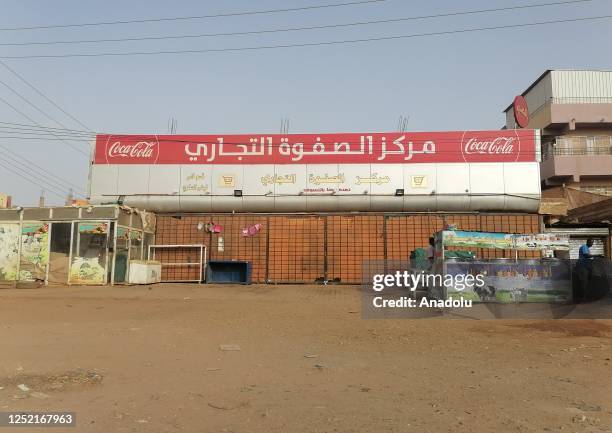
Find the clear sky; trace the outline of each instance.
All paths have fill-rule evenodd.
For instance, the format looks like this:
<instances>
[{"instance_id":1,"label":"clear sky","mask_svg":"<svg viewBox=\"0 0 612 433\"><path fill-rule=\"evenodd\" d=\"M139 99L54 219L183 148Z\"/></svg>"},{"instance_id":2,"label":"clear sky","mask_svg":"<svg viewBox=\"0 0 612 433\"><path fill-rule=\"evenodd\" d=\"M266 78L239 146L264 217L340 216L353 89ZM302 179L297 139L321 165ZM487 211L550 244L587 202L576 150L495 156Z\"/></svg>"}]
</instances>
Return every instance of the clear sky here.
<instances>
[{"instance_id":1,"label":"clear sky","mask_svg":"<svg viewBox=\"0 0 612 433\"><path fill-rule=\"evenodd\" d=\"M612 14L612 0L598 0L568 5L330 29L207 38L59 45L9 46L1 44L29 42L236 32L357 22L549 2L555 0L527 0L519 2L497 0L427 1L386 0L377 3L295 12L122 25L11 31L0 30L0 58L64 109L94 131L125 133L166 133L169 117L177 118L177 133L270 133L279 131L281 118L290 118L290 133L395 131L400 115L409 116L408 131L499 129L504 123L503 109L547 68L611 69L612 19L532 27L341 45L233 52L146 56L35 59L5 59L9 56L53 54L204 49L302 43L424 33ZM0 2L0 28L199 15L341 3L349 0L159 1L4 0ZM60 141L0 138L0 145L69 182L86 190L88 159ZM0 166L0 192L11 194L18 205L36 205L41 188ZM0 79L69 129L84 129L53 106L0 66ZM0 96L31 118L44 126L61 127L0 85ZM68 188L47 182L48 177L30 164L26 178L47 188L47 203L58 204L62 200L49 191L65 195ZM0 122L33 123L0 101ZM0 146L0 164L26 170L8 157L16 158ZM0 128L0 137L15 137L14 131ZM69 142L88 153L87 142Z\"/></svg>"}]
</instances>

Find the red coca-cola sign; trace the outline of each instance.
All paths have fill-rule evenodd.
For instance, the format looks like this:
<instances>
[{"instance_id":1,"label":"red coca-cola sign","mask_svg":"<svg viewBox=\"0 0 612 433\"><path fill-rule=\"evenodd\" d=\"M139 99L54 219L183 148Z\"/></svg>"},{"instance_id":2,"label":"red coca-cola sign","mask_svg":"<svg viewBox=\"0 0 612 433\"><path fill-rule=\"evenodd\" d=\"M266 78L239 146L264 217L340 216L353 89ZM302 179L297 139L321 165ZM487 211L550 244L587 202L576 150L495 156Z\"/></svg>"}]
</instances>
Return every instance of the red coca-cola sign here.
<instances>
[{"instance_id":1,"label":"red coca-cola sign","mask_svg":"<svg viewBox=\"0 0 612 433\"><path fill-rule=\"evenodd\" d=\"M515 97L513 105L513 109L514 115L517 125L522 128L526 128L529 123L529 112L527 103L525 98L519 95Z\"/></svg>"},{"instance_id":2,"label":"red coca-cola sign","mask_svg":"<svg viewBox=\"0 0 612 433\"><path fill-rule=\"evenodd\" d=\"M463 131L346 133L302 134L234 134L202 135L97 135L94 164L206 164L237 165L272 164L418 164L422 163L503 162L536 162L535 144L536 134L533 130L522 129L516 130Z\"/></svg>"},{"instance_id":3,"label":"red coca-cola sign","mask_svg":"<svg viewBox=\"0 0 612 433\"><path fill-rule=\"evenodd\" d=\"M107 163L111 164L115 164L119 163L124 164L152 164L156 163L159 156L159 152L160 148L158 140L156 136L108 136L105 148L105 158Z\"/></svg>"},{"instance_id":4,"label":"red coca-cola sign","mask_svg":"<svg viewBox=\"0 0 612 433\"><path fill-rule=\"evenodd\" d=\"M521 144L520 139L516 131L507 132L501 131L496 135L489 134L487 135L477 132L466 131L463 136L461 147L463 158L465 162L487 162L494 159L497 162L517 162L521 153Z\"/></svg>"}]
</instances>

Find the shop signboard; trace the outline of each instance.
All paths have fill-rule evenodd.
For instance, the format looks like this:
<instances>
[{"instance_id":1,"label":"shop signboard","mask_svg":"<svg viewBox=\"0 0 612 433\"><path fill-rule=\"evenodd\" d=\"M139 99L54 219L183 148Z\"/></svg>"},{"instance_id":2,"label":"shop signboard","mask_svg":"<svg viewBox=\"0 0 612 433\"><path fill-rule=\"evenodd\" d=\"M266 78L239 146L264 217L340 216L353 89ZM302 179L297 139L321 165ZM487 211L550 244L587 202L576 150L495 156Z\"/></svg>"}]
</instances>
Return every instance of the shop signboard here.
<instances>
[{"instance_id":1,"label":"shop signboard","mask_svg":"<svg viewBox=\"0 0 612 433\"><path fill-rule=\"evenodd\" d=\"M97 135L94 164L227 164L231 165L274 164L375 164L489 162L536 162L535 130L493 130L482 131L412 132L313 134L294 134L200 135ZM232 183L232 174L227 172L219 182L223 186Z\"/></svg>"},{"instance_id":2,"label":"shop signboard","mask_svg":"<svg viewBox=\"0 0 612 433\"><path fill-rule=\"evenodd\" d=\"M451 231L442 231L442 241L444 246L467 247L476 248L499 249L526 250L561 250L565 251L569 250L569 236L561 234L550 233L528 234L512 234L489 232Z\"/></svg>"},{"instance_id":3,"label":"shop signboard","mask_svg":"<svg viewBox=\"0 0 612 433\"><path fill-rule=\"evenodd\" d=\"M497 249L512 249L514 245L513 235L504 233L482 232L460 231L443 231L443 246L466 247L478 248Z\"/></svg>"},{"instance_id":4,"label":"shop signboard","mask_svg":"<svg viewBox=\"0 0 612 433\"><path fill-rule=\"evenodd\" d=\"M385 210L393 211L432 210L511 209L515 211L532 211L537 209L540 192L540 181L537 148L538 133L533 130L498 130L492 131L407 132L319 134L179 135L97 135L91 175L91 203L104 203L121 199L125 204L160 211L238 211ZM478 197L472 200L464 200L470 194ZM420 196L418 200L409 200L414 195Z\"/></svg>"},{"instance_id":5,"label":"shop signboard","mask_svg":"<svg viewBox=\"0 0 612 433\"><path fill-rule=\"evenodd\" d=\"M522 250L557 250L568 251L570 248L569 239L569 235L553 233L539 233L537 234L529 234L515 235L515 249Z\"/></svg>"}]
</instances>

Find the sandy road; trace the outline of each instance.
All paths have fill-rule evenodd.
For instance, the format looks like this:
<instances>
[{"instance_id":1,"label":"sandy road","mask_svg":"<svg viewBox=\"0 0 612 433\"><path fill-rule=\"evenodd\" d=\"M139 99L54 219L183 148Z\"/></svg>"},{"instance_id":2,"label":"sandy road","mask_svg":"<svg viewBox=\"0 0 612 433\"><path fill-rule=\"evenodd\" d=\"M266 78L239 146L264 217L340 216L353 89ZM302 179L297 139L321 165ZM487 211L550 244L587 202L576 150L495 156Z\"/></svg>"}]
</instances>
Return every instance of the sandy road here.
<instances>
[{"instance_id":1,"label":"sandy road","mask_svg":"<svg viewBox=\"0 0 612 433\"><path fill-rule=\"evenodd\" d=\"M33 290L0 290L0 411L21 410L55 411L64 410L77 412L78 426L65 431L92 432L462 432L612 432L612 321L563 320L549 321L488 321L435 319L413 320L361 320L360 295L357 288L340 286L218 286L161 285L152 287L94 288L48 288ZM64 429L20 429L0 428L0 432L60 431ZM28 385L30 391L19 390L18 384Z\"/></svg>"}]
</instances>

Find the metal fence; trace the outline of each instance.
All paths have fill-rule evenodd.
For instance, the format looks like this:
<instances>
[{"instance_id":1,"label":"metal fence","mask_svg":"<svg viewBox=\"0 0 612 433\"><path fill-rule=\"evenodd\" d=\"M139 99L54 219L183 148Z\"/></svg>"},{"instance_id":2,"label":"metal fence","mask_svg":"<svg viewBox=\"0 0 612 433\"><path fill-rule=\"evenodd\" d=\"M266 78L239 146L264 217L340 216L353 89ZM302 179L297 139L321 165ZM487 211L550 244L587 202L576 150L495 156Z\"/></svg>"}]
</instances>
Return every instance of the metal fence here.
<instances>
[{"instance_id":1,"label":"metal fence","mask_svg":"<svg viewBox=\"0 0 612 433\"><path fill-rule=\"evenodd\" d=\"M240 260L252 262L252 281L259 283L309 283L320 282L356 284L360 282L363 262L369 260L407 260L414 249L427 246L429 237L446 224L456 224L458 229L469 230L523 233L539 233L540 221L538 215L492 214L294 214L287 215L266 214L185 214L181 215L160 215L158 219L156 243L169 245L202 244L206 246L208 254L207 260ZM198 278L199 266L193 265L174 269L167 268L162 276L164 280L193 280ZM510 251L478 249L477 255L483 258L510 257ZM221 232L215 233L207 231L208 222L222 227ZM244 230L259 224L261 229L252 235L244 235ZM526 258L537 256L538 252L525 252L520 256ZM182 257L188 262L196 257ZM163 260L164 251L159 251L160 256Z\"/></svg>"}]
</instances>

